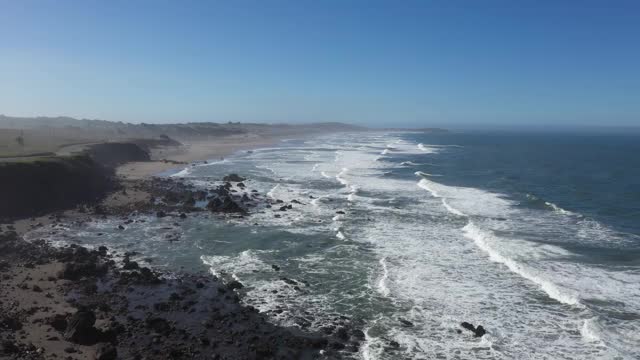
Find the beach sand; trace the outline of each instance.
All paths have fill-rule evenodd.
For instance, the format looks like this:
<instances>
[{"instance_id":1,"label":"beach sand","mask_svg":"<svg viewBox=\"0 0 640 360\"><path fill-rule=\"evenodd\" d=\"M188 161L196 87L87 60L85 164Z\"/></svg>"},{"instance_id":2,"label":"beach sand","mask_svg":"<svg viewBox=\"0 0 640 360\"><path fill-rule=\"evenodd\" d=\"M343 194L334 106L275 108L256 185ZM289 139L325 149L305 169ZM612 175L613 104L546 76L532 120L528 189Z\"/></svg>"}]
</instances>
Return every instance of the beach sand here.
<instances>
[{"instance_id":1,"label":"beach sand","mask_svg":"<svg viewBox=\"0 0 640 360\"><path fill-rule=\"evenodd\" d=\"M151 156L153 161L147 162L131 162L118 167L116 172L119 177L134 180L147 178L154 175L171 170L184 168L186 164L197 161L214 160L220 159L242 150L249 150L265 146L273 145L285 137L252 135L232 135L234 136L219 137L204 141L192 141L184 143L183 146L175 147L165 147L153 150Z\"/></svg>"}]
</instances>

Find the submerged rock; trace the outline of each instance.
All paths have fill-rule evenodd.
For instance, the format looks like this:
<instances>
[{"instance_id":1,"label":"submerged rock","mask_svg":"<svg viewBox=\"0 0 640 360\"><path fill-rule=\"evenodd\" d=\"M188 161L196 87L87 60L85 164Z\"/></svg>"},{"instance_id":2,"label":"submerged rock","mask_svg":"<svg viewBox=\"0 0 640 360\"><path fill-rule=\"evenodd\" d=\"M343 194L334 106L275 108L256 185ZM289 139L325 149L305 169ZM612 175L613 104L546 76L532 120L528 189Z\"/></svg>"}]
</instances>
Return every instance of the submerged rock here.
<instances>
[{"instance_id":1,"label":"submerged rock","mask_svg":"<svg viewBox=\"0 0 640 360\"><path fill-rule=\"evenodd\" d=\"M228 175L223 178L223 181L228 182L241 182L246 180L246 178L240 176L234 173Z\"/></svg>"}]
</instances>

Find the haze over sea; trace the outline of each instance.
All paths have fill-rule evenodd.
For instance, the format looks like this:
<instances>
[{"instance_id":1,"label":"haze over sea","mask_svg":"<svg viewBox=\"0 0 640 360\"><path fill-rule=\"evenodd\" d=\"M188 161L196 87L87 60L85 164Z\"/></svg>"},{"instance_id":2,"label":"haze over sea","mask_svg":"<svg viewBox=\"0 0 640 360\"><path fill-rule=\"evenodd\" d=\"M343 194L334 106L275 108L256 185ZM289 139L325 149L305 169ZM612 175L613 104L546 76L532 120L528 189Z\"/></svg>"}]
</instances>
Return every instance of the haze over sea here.
<instances>
[{"instance_id":1,"label":"haze over sea","mask_svg":"<svg viewBox=\"0 0 640 360\"><path fill-rule=\"evenodd\" d=\"M174 220L149 216L144 226L117 230L118 219L97 220L81 228L70 228L66 235L54 235L53 241L106 245L120 250L139 251L165 270L210 268L215 275L235 277L244 284L243 301L269 314L274 322L321 330L329 320L342 315L363 322L367 339L358 356L365 359L430 358L493 359L636 359L640 357L640 191L640 137L636 135L584 135L576 134L367 132L321 136L313 139L284 141L273 147L238 153L226 159L216 159L166 176L181 177L201 188L219 184L222 176L234 172L247 177L246 186L265 196L294 204L288 211L264 207L254 208L249 219L231 218L216 222L204 216L190 216L181 227L171 229L181 241L166 242L167 227ZM469 332L458 333L462 320L485 326L488 334L477 339Z\"/></svg>"}]
</instances>

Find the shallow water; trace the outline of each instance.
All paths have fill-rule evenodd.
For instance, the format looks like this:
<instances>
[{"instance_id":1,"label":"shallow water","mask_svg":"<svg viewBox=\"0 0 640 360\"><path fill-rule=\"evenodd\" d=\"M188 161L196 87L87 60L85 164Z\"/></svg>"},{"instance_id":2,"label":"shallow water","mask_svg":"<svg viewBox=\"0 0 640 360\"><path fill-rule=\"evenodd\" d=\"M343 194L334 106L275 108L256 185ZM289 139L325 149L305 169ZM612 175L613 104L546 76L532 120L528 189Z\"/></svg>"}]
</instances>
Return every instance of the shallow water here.
<instances>
[{"instance_id":1,"label":"shallow water","mask_svg":"<svg viewBox=\"0 0 640 360\"><path fill-rule=\"evenodd\" d=\"M272 147L239 154L222 161L191 167L175 174L203 188L218 184L221 177L232 172L248 177L247 186L268 198L302 202L285 212L258 207L247 220L196 214L174 226L175 219L143 217L123 231L115 230L121 219L102 220L55 234L42 230L28 235L63 242L107 245L121 250L139 251L155 265L167 269L209 267L213 273L231 275L245 284L244 301L271 315L274 322L318 329L339 313L365 322L367 340L359 356L366 359L394 359L402 356L414 359L559 359L612 358L629 359L640 358L640 256L639 163L640 143L637 138L566 135L471 134L435 135L412 133L363 133L326 136L308 141L287 141ZM462 320L483 325L489 333L479 340L466 332L458 334ZM283 275L298 282L299 290L279 279ZM398 350L387 349L391 340L401 344ZM179 237L181 241L167 242L167 237Z\"/></svg>"}]
</instances>

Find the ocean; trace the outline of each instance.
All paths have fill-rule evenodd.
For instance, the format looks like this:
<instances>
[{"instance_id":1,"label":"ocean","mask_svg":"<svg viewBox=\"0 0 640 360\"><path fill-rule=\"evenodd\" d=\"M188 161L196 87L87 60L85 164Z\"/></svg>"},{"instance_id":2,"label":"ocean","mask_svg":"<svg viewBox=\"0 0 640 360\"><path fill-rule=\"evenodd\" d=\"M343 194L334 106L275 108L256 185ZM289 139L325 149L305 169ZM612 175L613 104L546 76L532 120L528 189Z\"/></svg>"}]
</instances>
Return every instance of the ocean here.
<instances>
[{"instance_id":1,"label":"ocean","mask_svg":"<svg viewBox=\"0 0 640 360\"><path fill-rule=\"evenodd\" d=\"M533 133L465 133L367 132L327 135L305 140L285 140L272 147L240 152L226 159L214 159L168 175L207 189L217 185L225 174L236 173L248 178L245 184L265 197L293 205L287 212L259 205L248 218L239 218L205 214L191 215L175 227L175 219L140 215L141 225L116 230L122 219L102 219L56 234L34 231L29 236L65 243L106 246L123 251L138 251L139 260L165 270L208 270L219 276L234 278L243 283L242 301L268 314L274 323L318 330L337 317L346 316L361 324L367 338L356 358L375 359L640 359L640 136ZM488 333L479 339L459 326L464 321L483 326Z\"/></svg>"}]
</instances>

